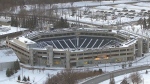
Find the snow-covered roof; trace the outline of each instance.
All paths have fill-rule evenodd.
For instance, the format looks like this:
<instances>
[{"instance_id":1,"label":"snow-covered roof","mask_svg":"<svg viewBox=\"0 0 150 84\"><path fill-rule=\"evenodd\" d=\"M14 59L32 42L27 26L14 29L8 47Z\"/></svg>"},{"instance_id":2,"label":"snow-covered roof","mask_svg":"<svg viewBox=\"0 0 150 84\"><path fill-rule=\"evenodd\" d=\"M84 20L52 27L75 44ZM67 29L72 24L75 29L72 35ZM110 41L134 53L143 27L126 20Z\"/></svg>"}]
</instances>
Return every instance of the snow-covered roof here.
<instances>
[{"instance_id":1,"label":"snow-covered roof","mask_svg":"<svg viewBox=\"0 0 150 84\"><path fill-rule=\"evenodd\" d=\"M10 26L11 25L5 26L7 25L3 25L1 26L0 27L0 35L2 35L12 33L23 31L28 30L27 28L14 27Z\"/></svg>"},{"instance_id":2,"label":"snow-covered roof","mask_svg":"<svg viewBox=\"0 0 150 84\"><path fill-rule=\"evenodd\" d=\"M23 43L28 44L33 44L37 43L29 39L24 37L24 36L15 38L17 40Z\"/></svg>"},{"instance_id":3,"label":"snow-covered roof","mask_svg":"<svg viewBox=\"0 0 150 84\"><path fill-rule=\"evenodd\" d=\"M14 52L10 49L6 49L4 50L0 50L0 63L11 62L18 60L18 59Z\"/></svg>"}]
</instances>

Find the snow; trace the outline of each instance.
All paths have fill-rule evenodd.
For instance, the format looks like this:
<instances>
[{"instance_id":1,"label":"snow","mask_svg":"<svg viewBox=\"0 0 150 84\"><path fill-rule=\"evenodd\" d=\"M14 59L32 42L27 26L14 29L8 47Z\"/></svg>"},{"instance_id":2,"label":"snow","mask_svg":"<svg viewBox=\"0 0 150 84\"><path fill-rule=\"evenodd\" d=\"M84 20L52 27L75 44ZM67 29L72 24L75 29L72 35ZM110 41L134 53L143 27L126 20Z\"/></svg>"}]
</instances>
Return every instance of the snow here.
<instances>
[{"instance_id":1,"label":"snow","mask_svg":"<svg viewBox=\"0 0 150 84\"><path fill-rule=\"evenodd\" d=\"M108 4L112 4L114 3L110 1L103 1L102 4L104 5L100 6L99 7L98 5L99 3L92 1L87 1L85 2L80 2L81 3L76 6L85 6L85 4L92 5L93 5L93 4L98 6L96 6L92 7L82 7L77 9L77 14L74 15L76 16L70 16L69 11L67 10L62 10L65 11L65 14L62 14L61 12L61 8L60 11L57 13L62 17L68 19L66 20L71 20L70 23L73 19L73 21L79 20L78 21L89 24L90 23L97 25L114 25L118 23L129 23L133 21L136 21L143 17L143 18L148 16L138 16L138 13L141 12L142 9L145 9L147 12L149 9L149 5L148 7L149 1L148 3L146 2L141 2L130 4L125 4L130 1L114 1L116 2L113 4L115 5L110 5ZM119 12L115 12L115 14L117 17L116 19L112 19L112 14L111 16L107 16L107 20L101 19L102 18L97 18L97 20L95 19L91 19L90 16L93 16L102 14L104 13L99 13L96 11L107 11L111 12L110 8L116 9L120 11L121 11L121 13L125 14L126 13L133 14L133 12L126 12L122 12L123 8L126 8L130 11L131 10L135 10L135 13L136 17L132 18L129 16L124 15L124 17L119 16L118 14ZM91 14L85 15L84 16L83 11L85 11L86 10L91 12ZM79 16L80 12L82 17L80 18ZM76 5L76 3L80 3L79 2L75 2L74 5ZM115 4L116 3L122 3L120 4ZM143 5L148 4L145 6ZM135 2L133 1L131 1L131 2ZM107 4L105 3L107 2ZM83 5L80 5L81 4ZM142 5L144 6L141 6Z\"/></svg>"},{"instance_id":2,"label":"snow","mask_svg":"<svg viewBox=\"0 0 150 84\"><path fill-rule=\"evenodd\" d=\"M25 28L15 27L2 25L1 27L0 25L0 35L4 35L10 33L15 33L16 32L28 30L29 29Z\"/></svg>"},{"instance_id":3,"label":"snow","mask_svg":"<svg viewBox=\"0 0 150 84\"><path fill-rule=\"evenodd\" d=\"M138 1L126 0L118 0L120 1L115 1L113 4L113 1L100 1L102 2L94 1L88 1L74 2L73 5L74 7L78 7L87 6L91 6L104 5L114 4L127 3L132 2L136 2ZM71 7L71 4L69 3L65 3L61 4L61 3L56 5L59 7L62 7L60 6L65 7L69 7L67 6Z\"/></svg>"},{"instance_id":4,"label":"snow","mask_svg":"<svg viewBox=\"0 0 150 84\"><path fill-rule=\"evenodd\" d=\"M138 35L144 37L150 37L150 30L144 29L140 27L142 26L138 25L131 25L129 26L125 26L121 29L123 29L128 32Z\"/></svg>"},{"instance_id":5,"label":"snow","mask_svg":"<svg viewBox=\"0 0 150 84\"><path fill-rule=\"evenodd\" d=\"M14 38L21 42L27 44L33 44L37 43L29 39L24 37L25 36Z\"/></svg>"},{"instance_id":6,"label":"snow","mask_svg":"<svg viewBox=\"0 0 150 84\"><path fill-rule=\"evenodd\" d=\"M56 74L62 70L62 68L51 68L51 70L46 70L46 67L44 71L42 70L37 69L35 70L29 70L24 68L20 68L22 69L20 70L15 74L10 77L6 77L6 70L0 71L0 84L21 84L17 82L17 79L20 74L21 78L23 77L21 76L25 76L28 77L29 76L31 81L29 82L36 84L43 84L46 80L48 77L48 73L50 76L51 77ZM15 61L18 59L14 52L10 49L1 49L0 52L0 63L4 62L8 62ZM38 67L40 66L36 67L35 65L35 68L39 68L41 69L44 67Z\"/></svg>"},{"instance_id":7,"label":"snow","mask_svg":"<svg viewBox=\"0 0 150 84\"><path fill-rule=\"evenodd\" d=\"M11 18L10 17L6 17L0 16L0 22L7 22L11 20Z\"/></svg>"},{"instance_id":8,"label":"snow","mask_svg":"<svg viewBox=\"0 0 150 84\"><path fill-rule=\"evenodd\" d=\"M10 17L6 17L0 16L0 22L7 22L11 20Z\"/></svg>"},{"instance_id":9,"label":"snow","mask_svg":"<svg viewBox=\"0 0 150 84\"><path fill-rule=\"evenodd\" d=\"M145 75L146 70L142 70L142 71L137 72L141 75L142 83L140 84L150 84L149 78L149 74L146 74ZM120 76L114 77L115 80L115 84L120 84L123 79L123 78L127 77L127 79L130 75L131 74L133 73L127 73L129 74L125 74ZM109 84L109 81L111 80L107 80L105 81L98 84ZM131 84L133 83L129 80L128 79L129 83L130 84ZM149 73L150 69L147 70L148 72Z\"/></svg>"},{"instance_id":10,"label":"snow","mask_svg":"<svg viewBox=\"0 0 150 84\"><path fill-rule=\"evenodd\" d=\"M9 62L16 61L18 59L14 52L10 49L2 49L4 50L0 50L0 63Z\"/></svg>"},{"instance_id":11,"label":"snow","mask_svg":"<svg viewBox=\"0 0 150 84\"><path fill-rule=\"evenodd\" d=\"M149 6L150 2L145 2L147 3L141 2L135 4L133 5L144 7L150 7L150 4Z\"/></svg>"},{"instance_id":12,"label":"snow","mask_svg":"<svg viewBox=\"0 0 150 84\"><path fill-rule=\"evenodd\" d=\"M28 77L28 75L30 79L30 83L35 84L44 84L44 83L48 77L48 73L50 76L51 77L59 72L61 70L43 70L45 71L39 70L28 70L24 68L20 68L22 69L20 70L15 74L10 77L6 77L6 73L5 75L6 71L7 70L0 71L1 76L0 77L0 84L2 83L5 84L21 84L17 82L18 76L20 75L22 81L22 77L25 77L23 76Z\"/></svg>"}]
</instances>

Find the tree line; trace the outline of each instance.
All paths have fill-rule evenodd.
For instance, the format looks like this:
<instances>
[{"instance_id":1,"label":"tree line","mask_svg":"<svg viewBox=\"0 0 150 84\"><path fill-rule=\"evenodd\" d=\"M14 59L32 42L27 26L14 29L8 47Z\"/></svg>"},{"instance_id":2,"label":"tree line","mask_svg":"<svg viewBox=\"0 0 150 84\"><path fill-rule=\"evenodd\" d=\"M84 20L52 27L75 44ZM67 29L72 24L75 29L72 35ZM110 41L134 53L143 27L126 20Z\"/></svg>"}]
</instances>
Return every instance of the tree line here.
<instances>
[{"instance_id":1,"label":"tree line","mask_svg":"<svg viewBox=\"0 0 150 84\"><path fill-rule=\"evenodd\" d=\"M41 26L45 23L50 24L56 23L58 19L56 18L42 16L28 15L18 16L20 15L13 16L12 14L11 19L10 23L11 25L12 26L16 27L29 28L30 30L34 30L37 26L38 27L42 28L44 26Z\"/></svg>"},{"instance_id":2,"label":"tree line","mask_svg":"<svg viewBox=\"0 0 150 84\"><path fill-rule=\"evenodd\" d=\"M92 71L88 70L80 71L79 69L78 71L70 69L66 69L64 70L59 73L58 73L52 77L48 74L48 78L46 82L44 83L47 84L76 84L78 80L85 79L83 78L91 77L102 74L103 73L102 69Z\"/></svg>"},{"instance_id":3,"label":"tree line","mask_svg":"<svg viewBox=\"0 0 150 84\"><path fill-rule=\"evenodd\" d=\"M9 77L15 73L17 73L18 70L20 70L20 65L18 60L14 62L14 66L12 68L8 68L6 71L6 76Z\"/></svg>"},{"instance_id":4,"label":"tree line","mask_svg":"<svg viewBox=\"0 0 150 84\"><path fill-rule=\"evenodd\" d=\"M17 6L24 7L24 5L39 4L37 5L48 4L61 3L71 2L84 1L92 1L90 0L0 0L0 11L3 10L7 9L11 7L12 7L11 11L12 10L14 9L12 8ZM93 1L97 1L101 2L102 1L107 1L105 0L91 0ZM112 0L113 2L116 0Z\"/></svg>"},{"instance_id":5,"label":"tree line","mask_svg":"<svg viewBox=\"0 0 150 84\"><path fill-rule=\"evenodd\" d=\"M29 17L24 18L26 17L21 18L12 16L11 19L11 26L17 27L28 28L32 30L35 28L36 28L37 22L37 17L33 16Z\"/></svg>"},{"instance_id":6,"label":"tree line","mask_svg":"<svg viewBox=\"0 0 150 84\"><path fill-rule=\"evenodd\" d=\"M146 18L141 18L138 20L138 24L141 25L141 28L148 29L150 29L150 14L149 16L146 20Z\"/></svg>"}]
</instances>

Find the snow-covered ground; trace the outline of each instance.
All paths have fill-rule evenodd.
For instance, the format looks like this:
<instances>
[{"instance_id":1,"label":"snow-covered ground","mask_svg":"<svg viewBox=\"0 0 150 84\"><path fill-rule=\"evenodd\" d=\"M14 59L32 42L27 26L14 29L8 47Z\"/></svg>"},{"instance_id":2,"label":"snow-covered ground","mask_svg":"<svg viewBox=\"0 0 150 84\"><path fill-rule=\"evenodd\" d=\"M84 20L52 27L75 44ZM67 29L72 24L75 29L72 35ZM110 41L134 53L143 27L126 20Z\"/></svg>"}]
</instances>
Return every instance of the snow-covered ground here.
<instances>
[{"instance_id":1,"label":"snow-covered ground","mask_svg":"<svg viewBox=\"0 0 150 84\"><path fill-rule=\"evenodd\" d=\"M17 32L22 31L28 30L28 28L23 28L17 27L13 27L9 25L5 26L7 25L1 25L0 23L0 35L4 35L5 34ZM9 17L0 16L0 22L6 22L11 21L11 18Z\"/></svg>"},{"instance_id":2,"label":"snow-covered ground","mask_svg":"<svg viewBox=\"0 0 150 84\"><path fill-rule=\"evenodd\" d=\"M147 4L150 4L150 2L140 2L132 4L127 4L125 3L130 1L124 1L120 4L109 5L107 4L114 3L110 1L110 2L106 4L107 3L102 2L103 5L102 6L90 7L83 7L76 9L76 13L77 12L74 16L71 16L71 11L67 10L59 10L58 14L62 16L64 18L69 19L67 20L72 20L76 21L76 20L81 22L90 23L101 25L114 25L120 23L130 22L133 21L137 21L141 18L147 17L146 18L148 17L144 15L139 15L140 12L141 14L141 10L144 9L146 10L143 12L147 12L148 11L150 6ZM110 12L109 15L106 15L106 13L103 13L99 11ZM94 3L96 4L95 2L91 2L89 1L84 4L90 4ZM129 11L123 12L125 11L121 11L125 8ZM107 19L102 19L102 16L106 16ZM132 10L135 10L135 12L128 12ZM86 14L84 14L85 11L89 12ZM75 4L80 2L77 2L73 4ZM93 16L98 17L96 18L93 17ZM79 3L81 4L83 3L81 2ZM110 14L112 13L114 12L114 14ZM122 13L121 14L121 15L118 14ZM112 18L115 17L114 19ZM98 2L97 4L99 4ZM92 16L93 18L91 18ZM116 2L117 4L117 1ZM128 15L125 15L126 14ZM80 16L82 17L79 17Z\"/></svg>"},{"instance_id":3,"label":"snow-covered ground","mask_svg":"<svg viewBox=\"0 0 150 84\"><path fill-rule=\"evenodd\" d=\"M0 71L1 76L0 77L0 84L2 83L7 84L11 83L12 84L20 84L17 81L18 75L20 75L22 79L22 76L24 76L28 77L29 75L30 79L30 82L34 84L36 83L37 84L41 84L45 82L48 76L49 73L50 75L50 77L61 71L61 69L59 68L53 68L53 70L29 70L22 68L20 69L22 70L20 70L15 74L12 76L8 78L7 76L6 78L6 70ZM85 69L94 70L98 70L100 68L104 71L108 71L106 72L113 71L118 69L122 69L121 65L125 63L108 64L110 63L107 64L102 64L98 66L89 67L79 68L77 69ZM137 63L135 59L135 63L133 60L133 65L131 66L137 66L145 64L149 64L150 62L150 53L146 54L144 55L146 56L137 59ZM1 52L1 56L4 57L8 55L7 54L6 52L10 51L8 49L8 51L6 50L2 50ZM13 57L17 59L17 57L15 57L15 53ZM10 59L6 57L6 59L4 60L6 60ZM117 80L121 80L124 77L121 78ZM108 84L104 82L105 83L99 83L102 84ZM11 56L14 54L9 54L8 56L11 55ZM106 81L106 82L110 82L108 81L110 80ZM38 68L40 68L39 66ZM116 80L118 79L114 79Z\"/></svg>"},{"instance_id":4,"label":"snow-covered ground","mask_svg":"<svg viewBox=\"0 0 150 84\"><path fill-rule=\"evenodd\" d=\"M44 84L44 83L48 77L48 74L50 74L49 77L51 77L59 72L61 70L43 70L45 71L41 70L29 70L22 68L20 69L22 70L20 70L15 74L10 77L6 77L6 70L0 71L0 84L22 84L17 82L17 81L19 74L21 78L21 81L24 76L27 78L29 75L30 81L30 83L35 84Z\"/></svg>"},{"instance_id":5,"label":"snow-covered ground","mask_svg":"<svg viewBox=\"0 0 150 84\"><path fill-rule=\"evenodd\" d=\"M20 70L15 74L10 77L6 77L6 69L3 69L3 71L0 71L0 84L21 84L17 82L18 76L20 75L22 79L22 76L28 77L29 76L31 81L29 82L36 84L43 84L46 80L48 77L48 73L50 78L51 77L60 71L61 71L60 69L56 68L53 70L28 70L24 68L20 68L22 69ZM6 62L10 62L15 61L18 59L14 52L10 49L4 49L6 48L0 50L0 63Z\"/></svg>"},{"instance_id":6,"label":"snow-covered ground","mask_svg":"<svg viewBox=\"0 0 150 84\"><path fill-rule=\"evenodd\" d=\"M141 12L142 9L146 9L145 10L144 12L148 11L150 6L147 4L150 4L150 2L140 2L136 0L115 0L114 2L112 1L100 1L102 2L94 1L88 1L74 2L72 6L75 7L81 7L79 8L75 8L76 12L77 13L73 16L71 16L72 11L69 9L58 9L57 14L61 17L65 18L69 20L75 20L73 21L79 20L81 22L91 23L95 24L104 25L113 25L118 23L119 22L123 23L126 22L136 21L140 19L138 18L145 17L147 16L138 16L138 13ZM131 18L130 16L124 15L118 15L118 13L122 13L124 14L126 13L133 14L134 12L122 12L123 8L127 8L129 10L127 11L134 10L135 10L135 12L136 17ZM59 4L55 4L51 7L58 8L64 8L71 7L71 3L57 3ZM98 15L105 15L106 13L104 14L96 11L104 11L110 12L114 11L115 8L116 9L115 14L112 14L107 16L107 20L101 19L101 16ZM39 7L40 6L36 5L25 5L24 9L28 11L30 11L34 9L34 8L38 9ZM51 8L49 4L47 4L45 5L40 7L40 8L40 9L47 10ZM14 12L17 13L20 11L20 7L18 6ZM86 10L88 12L92 12L86 15L82 13ZM97 19L93 18L90 18L90 16L96 16L97 14L98 18ZM138 2L136 3L129 4L132 2ZM113 10L110 10L110 8L114 8L113 9ZM87 7L89 6L95 6L93 7ZM112 17L115 17L115 19L112 19ZM81 18L79 17L80 15L82 16ZM56 13L56 11L53 12ZM142 0L145 1L147 0ZM119 11L121 12L116 12Z\"/></svg>"},{"instance_id":7,"label":"snow-covered ground","mask_svg":"<svg viewBox=\"0 0 150 84\"><path fill-rule=\"evenodd\" d=\"M128 25L130 26L125 26L121 29L123 29L128 32L129 32L140 35L140 36L149 37L150 37L150 30L148 29L144 29L139 25Z\"/></svg>"},{"instance_id":8,"label":"snow-covered ground","mask_svg":"<svg viewBox=\"0 0 150 84\"><path fill-rule=\"evenodd\" d=\"M88 1L74 2L72 6L75 7L91 6L104 5L106 5L113 4L111 5L116 4L128 3L133 2L137 2L137 0L116 0L115 2L111 1L100 1L102 2L94 1ZM71 7L72 2L71 4L71 2L67 3L62 3L54 4L53 7L56 6L54 7L60 8L64 8ZM25 4L24 9L29 11L30 10L33 8L38 8L38 5L26 5ZM18 13L20 11L20 7L19 6L15 8L17 9L14 11L14 13ZM49 9L50 7L49 3L48 5L47 3L45 6L45 9Z\"/></svg>"},{"instance_id":9,"label":"snow-covered ground","mask_svg":"<svg viewBox=\"0 0 150 84\"><path fill-rule=\"evenodd\" d=\"M1 27L0 25L0 35L8 34L9 33L13 33L26 30L28 29L26 28L14 27L10 26L6 26L2 25Z\"/></svg>"},{"instance_id":10,"label":"snow-covered ground","mask_svg":"<svg viewBox=\"0 0 150 84\"><path fill-rule=\"evenodd\" d=\"M142 83L140 84L150 84L149 77L150 79L149 75L150 76L149 74L150 70L148 68L147 72L148 70L148 74L146 74L146 70L144 70L137 72L141 75ZM129 74L125 74L120 76L114 77L115 83L116 84L120 84L123 79L123 78L127 77L125 78L129 78L130 75L131 74L133 73L127 73ZM107 81L104 81L98 84L109 84L110 80L105 80ZM130 79L128 79L129 84L133 84Z\"/></svg>"},{"instance_id":11,"label":"snow-covered ground","mask_svg":"<svg viewBox=\"0 0 150 84\"><path fill-rule=\"evenodd\" d=\"M10 17L6 17L0 16L0 21L5 22L7 22L11 20L11 18Z\"/></svg>"},{"instance_id":12,"label":"snow-covered ground","mask_svg":"<svg viewBox=\"0 0 150 84\"><path fill-rule=\"evenodd\" d=\"M0 50L0 63L5 62L9 62L16 61L18 59L16 55L15 54L12 49L4 49Z\"/></svg>"}]
</instances>

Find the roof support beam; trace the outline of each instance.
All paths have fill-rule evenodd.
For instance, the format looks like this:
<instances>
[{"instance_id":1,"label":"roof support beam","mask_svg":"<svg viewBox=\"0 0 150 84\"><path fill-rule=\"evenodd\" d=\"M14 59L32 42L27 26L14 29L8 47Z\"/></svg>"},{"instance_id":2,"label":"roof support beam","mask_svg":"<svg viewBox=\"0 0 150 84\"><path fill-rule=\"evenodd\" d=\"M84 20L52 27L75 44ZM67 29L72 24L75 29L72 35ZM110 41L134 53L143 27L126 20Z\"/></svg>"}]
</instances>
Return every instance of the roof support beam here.
<instances>
[{"instance_id":1,"label":"roof support beam","mask_svg":"<svg viewBox=\"0 0 150 84\"><path fill-rule=\"evenodd\" d=\"M94 47L98 40L98 38L93 45L92 48Z\"/></svg>"},{"instance_id":2,"label":"roof support beam","mask_svg":"<svg viewBox=\"0 0 150 84\"><path fill-rule=\"evenodd\" d=\"M61 43L57 40L57 41L63 49L64 49L64 48Z\"/></svg>"},{"instance_id":3,"label":"roof support beam","mask_svg":"<svg viewBox=\"0 0 150 84\"><path fill-rule=\"evenodd\" d=\"M63 40L67 46L69 49L70 47L69 46L64 39Z\"/></svg>"},{"instance_id":4,"label":"roof support beam","mask_svg":"<svg viewBox=\"0 0 150 84\"><path fill-rule=\"evenodd\" d=\"M104 47L109 44L112 40L111 40L104 45L101 47Z\"/></svg>"},{"instance_id":5,"label":"roof support beam","mask_svg":"<svg viewBox=\"0 0 150 84\"><path fill-rule=\"evenodd\" d=\"M85 48L87 48L93 39L91 39Z\"/></svg>"},{"instance_id":6,"label":"roof support beam","mask_svg":"<svg viewBox=\"0 0 150 84\"><path fill-rule=\"evenodd\" d=\"M75 46L70 39L69 40L74 47L75 49L76 47Z\"/></svg>"},{"instance_id":7,"label":"roof support beam","mask_svg":"<svg viewBox=\"0 0 150 84\"><path fill-rule=\"evenodd\" d=\"M52 41L51 40L52 43L55 47L56 48L58 49L54 42Z\"/></svg>"},{"instance_id":8,"label":"roof support beam","mask_svg":"<svg viewBox=\"0 0 150 84\"><path fill-rule=\"evenodd\" d=\"M46 46L50 44L47 44L47 43L43 41Z\"/></svg>"},{"instance_id":9,"label":"roof support beam","mask_svg":"<svg viewBox=\"0 0 150 84\"><path fill-rule=\"evenodd\" d=\"M100 47L104 40L104 38L99 45L98 48Z\"/></svg>"},{"instance_id":10,"label":"roof support beam","mask_svg":"<svg viewBox=\"0 0 150 84\"><path fill-rule=\"evenodd\" d=\"M83 44L84 44L87 39L88 38L84 39L84 40L80 46L80 48L81 48Z\"/></svg>"}]
</instances>

